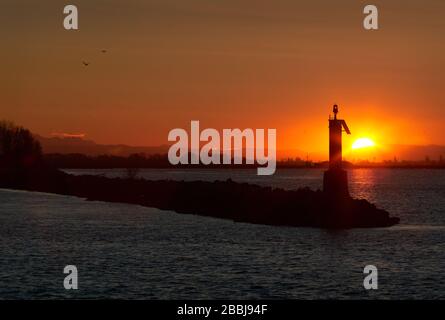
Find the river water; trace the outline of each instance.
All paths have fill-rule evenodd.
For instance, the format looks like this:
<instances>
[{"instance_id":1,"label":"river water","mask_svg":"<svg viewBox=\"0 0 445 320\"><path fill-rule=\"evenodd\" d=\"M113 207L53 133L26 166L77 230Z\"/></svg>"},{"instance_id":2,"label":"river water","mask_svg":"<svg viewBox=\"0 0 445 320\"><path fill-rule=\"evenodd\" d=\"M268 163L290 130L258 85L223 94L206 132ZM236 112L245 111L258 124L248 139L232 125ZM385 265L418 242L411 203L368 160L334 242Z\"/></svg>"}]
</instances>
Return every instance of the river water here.
<instances>
[{"instance_id":1,"label":"river water","mask_svg":"<svg viewBox=\"0 0 445 320\"><path fill-rule=\"evenodd\" d=\"M133 205L86 201L80 198L48 194L0 189L0 299L109 298L136 299L318 299L436 299L445 297L445 170L375 169L355 169L349 171L350 191L354 197L367 199L401 219L400 225L388 228L330 231L318 229L282 227L255 225L165 211ZM315 169L279 169L274 176L257 176L255 170L162 170L144 169L139 172L139 177L151 179L198 180L214 181L230 178L234 180L290 189L307 186L313 189L322 188L322 171ZM363 286L363 267L374 264L378 269L378 290L365 290ZM63 286L64 275L63 270L66 265L76 265L78 272L79 290L65 290ZM65 170L73 174L100 174L111 177L125 176L125 170Z\"/></svg>"}]
</instances>

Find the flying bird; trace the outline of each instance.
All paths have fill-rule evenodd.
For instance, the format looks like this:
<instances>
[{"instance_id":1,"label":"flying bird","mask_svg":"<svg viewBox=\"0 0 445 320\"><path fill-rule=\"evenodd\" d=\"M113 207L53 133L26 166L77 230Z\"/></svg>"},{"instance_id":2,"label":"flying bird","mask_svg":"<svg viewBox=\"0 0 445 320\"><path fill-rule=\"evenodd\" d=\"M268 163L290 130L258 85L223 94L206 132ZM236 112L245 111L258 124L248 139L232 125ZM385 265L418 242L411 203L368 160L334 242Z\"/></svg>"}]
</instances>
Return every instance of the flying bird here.
<instances>
[{"instance_id":1,"label":"flying bird","mask_svg":"<svg viewBox=\"0 0 445 320\"><path fill-rule=\"evenodd\" d=\"M83 61L83 65L86 66L87 66L91 63Z\"/></svg>"}]
</instances>

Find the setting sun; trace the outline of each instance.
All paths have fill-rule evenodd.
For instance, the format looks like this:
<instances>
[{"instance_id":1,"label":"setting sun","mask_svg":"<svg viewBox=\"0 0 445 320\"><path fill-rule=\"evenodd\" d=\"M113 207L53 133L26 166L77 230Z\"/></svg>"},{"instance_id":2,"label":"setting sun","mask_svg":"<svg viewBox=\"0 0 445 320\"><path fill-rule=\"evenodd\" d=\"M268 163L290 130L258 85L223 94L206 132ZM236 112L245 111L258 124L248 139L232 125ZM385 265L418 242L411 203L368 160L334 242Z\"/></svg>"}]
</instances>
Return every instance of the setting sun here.
<instances>
[{"instance_id":1,"label":"setting sun","mask_svg":"<svg viewBox=\"0 0 445 320\"><path fill-rule=\"evenodd\" d=\"M358 149L371 147L375 146L375 144L371 139L367 138L358 138L352 145L352 149Z\"/></svg>"}]
</instances>

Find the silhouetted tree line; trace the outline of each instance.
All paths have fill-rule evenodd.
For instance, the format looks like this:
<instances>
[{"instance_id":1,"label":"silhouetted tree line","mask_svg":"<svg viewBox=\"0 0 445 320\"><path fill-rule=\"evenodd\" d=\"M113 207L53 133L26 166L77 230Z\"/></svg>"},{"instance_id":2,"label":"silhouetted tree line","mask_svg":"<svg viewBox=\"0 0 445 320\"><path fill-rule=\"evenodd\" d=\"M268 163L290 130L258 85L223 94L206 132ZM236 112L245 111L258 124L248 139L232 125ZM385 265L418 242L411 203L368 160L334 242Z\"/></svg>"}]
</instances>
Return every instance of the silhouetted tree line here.
<instances>
[{"instance_id":1,"label":"silhouetted tree line","mask_svg":"<svg viewBox=\"0 0 445 320\"><path fill-rule=\"evenodd\" d=\"M14 125L12 122L0 121L0 168L24 168L34 166L40 163L42 159L42 150L39 142L35 139L30 131L22 127Z\"/></svg>"}]
</instances>

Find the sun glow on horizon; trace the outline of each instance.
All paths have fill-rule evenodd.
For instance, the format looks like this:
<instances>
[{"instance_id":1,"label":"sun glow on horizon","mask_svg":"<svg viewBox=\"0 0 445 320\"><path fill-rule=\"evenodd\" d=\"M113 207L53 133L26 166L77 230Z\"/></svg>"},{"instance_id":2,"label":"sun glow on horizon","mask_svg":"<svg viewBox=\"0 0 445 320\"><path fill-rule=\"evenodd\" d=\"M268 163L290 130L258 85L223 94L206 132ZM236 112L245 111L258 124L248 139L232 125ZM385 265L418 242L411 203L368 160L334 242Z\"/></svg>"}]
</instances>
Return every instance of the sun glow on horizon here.
<instances>
[{"instance_id":1,"label":"sun glow on horizon","mask_svg":"<svg viewBox=\"0 0 445 320\"><path fill-rule=\"evenodd\" d=\"M353 144L352 145L352 149L358 149L374 147L375 145L374 141L368 138L360 138L356 140L355 140Z\"/></svg>"}]
</instances>

